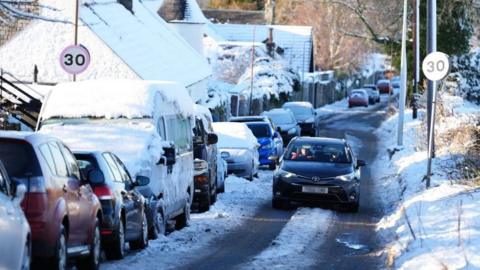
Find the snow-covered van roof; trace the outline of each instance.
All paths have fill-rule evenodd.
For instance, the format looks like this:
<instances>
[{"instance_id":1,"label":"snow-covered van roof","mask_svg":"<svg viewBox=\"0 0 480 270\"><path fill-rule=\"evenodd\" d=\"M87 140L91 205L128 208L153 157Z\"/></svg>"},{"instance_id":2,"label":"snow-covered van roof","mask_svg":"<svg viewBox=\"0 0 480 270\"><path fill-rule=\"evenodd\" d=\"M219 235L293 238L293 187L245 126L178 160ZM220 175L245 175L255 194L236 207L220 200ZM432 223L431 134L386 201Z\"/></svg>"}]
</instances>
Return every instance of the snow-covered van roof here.
<instances>
[{"instance_id":1,"label":"snow-covered van roof","mask_svg":"<svg viewBox=\"0 0 480 270\"><path fill-rule=\"evenodd\" d=\"M127 118L131 119L149 117L153 116L155 108L155 97L158 92L165 101L174 103L179 112L185 115L194 115L194 104L185 88L177 83L161 81L121 80L101 80L97 81L86 81L80 82L59 84L53 88L43 107L41 115L42 119L46 119L55 117L62 118L77 118L88 117L114 119L117 118Z\"/></svg>"},{"instance_id":2,"label":"snow-covered van roof","mask_svg":"<svg viewBox=\"0 0 480 270\"><path fill-rule=\"evenodd\" d=\"M250 129L244 123L224 122L217 122L213 124L213 128L218 136L218 141L217 146L220 148L245 148L252 149L258 146L257 140Z\"/></svg>"},{"instance_id":3,"label":"snow-covered van roof","mask_svg":"<svg viewBox=\"0 0 480 270\"><path fill-rule=\"evenodd\" d=\"M193 48L155 12L161 4L161 0L146 1L132 0L133 8L131 12L117 1L105 0L83 0L81 3L78 42L89 49L92 61L86 71L77 76L77 80L98 79L134 79L179 81L184 87L189 87L201 81L206 81L211 74L211 70L206 59ZM63 49L74 43L73 36L74 29L73 18L75 5L73 1L39 0L40 17L47 20L34 19L28 26L0 48L0 66L22 80L29 81L32 77L34 65L38 67L38 78L40 82L49 82L54 83L71 81L71 76L62 69L59 62L59 56Z\"/></svg>"}]
</instances>

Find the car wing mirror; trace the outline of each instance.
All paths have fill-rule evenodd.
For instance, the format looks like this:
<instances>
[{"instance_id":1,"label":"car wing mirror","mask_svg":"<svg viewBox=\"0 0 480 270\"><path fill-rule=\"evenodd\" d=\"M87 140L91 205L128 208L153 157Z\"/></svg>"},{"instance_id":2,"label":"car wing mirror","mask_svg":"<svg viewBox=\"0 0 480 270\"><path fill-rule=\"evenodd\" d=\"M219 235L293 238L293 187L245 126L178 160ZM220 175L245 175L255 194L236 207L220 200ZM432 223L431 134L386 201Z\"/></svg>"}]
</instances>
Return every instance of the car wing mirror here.
<instances>
[{"instance_id":1,"label":"car wing mirror","mask_svg":"<svg viewBox=\"0 0 480 270\"><path fill-rule=\"evenodd\" d=\"M20 205L23 200L25 195L27 191L27 187L23 184L18 184L16 187L15 196L14 194L13 200L14 204L19 205Z\"/></svg>"},{"instance_id":2,"label":"car wing mirror","mask_svg":"<svg viewBox=\"0 0 480 270\"><path fill-rule=\"evenodd\" d=\"M176 162L176 150L174 145L167 147L163 147L163 154L160 158L159 163L158 161L157 165L160 164L168 166L173 166Z\"/></svg>"},{"instance_id":3,"label":"car wing mirror","mask_svg":"<svg viewBox=\"0 0 480 270\"><path fill-rule=\"evenodd\" d=\"M356 167L359 168L367 165L367 163L363 160L357 160L357 162Z\"/></svg>"},{"instance_id":4,"label":"car wing mirror","mask_svg":"<svg viewBox=\"0 0 480 270\"><path fill-rule=\"evenodd\" d=\"M139 187L143 186L147 186L150 182L150 179L148 177L139 175L137 177L136 175L136 180L134 184L134 186L139 186Z\"/></svg>"},{"instance_id":5,"label":"car wing mirror","mask_svg":"<svg viewBox=\"0 0 480 270\"><path fill-rule=\"evenodd\" d=\"M209 145L216 144L218 142L218 138L217 134L213 133L209 133L208 136L208 143Z\"/></svg>"}]
</instances>

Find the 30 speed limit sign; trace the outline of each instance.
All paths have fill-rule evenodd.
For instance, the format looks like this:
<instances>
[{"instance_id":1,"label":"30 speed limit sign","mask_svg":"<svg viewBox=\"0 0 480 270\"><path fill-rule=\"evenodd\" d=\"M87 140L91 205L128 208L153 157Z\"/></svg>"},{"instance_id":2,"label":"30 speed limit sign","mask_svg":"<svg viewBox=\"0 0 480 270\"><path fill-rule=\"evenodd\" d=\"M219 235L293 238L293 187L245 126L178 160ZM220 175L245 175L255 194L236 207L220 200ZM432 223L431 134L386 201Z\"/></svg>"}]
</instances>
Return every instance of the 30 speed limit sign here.
<instances>
[{"instance_id":1,"label":"30 speed limit sign","mask_svg":"<svg viewBox=\"0 0 480 270\"><path fill-rule=\"evenodd\" d=\"M60 64L63 69L68 73L74 75L80 74L85 71L90 63L90 55L88 49L82 45L73 45L65 48L62 52L60 56Z\"/></svg>"},{"instance_id":2,"label":"30 speed limit sign","mask_svg":"<svg viewBox=\"0 0 480 270\"><path fill-rule=\"evenodd\" d=\"M431 81L438 81L443 79L449 74L450 70L450 63L449 56L444 53L440 52L434 52L427 55L423 62L422 67L423 72L426 78Z\"/></svg>"}]
</instances>

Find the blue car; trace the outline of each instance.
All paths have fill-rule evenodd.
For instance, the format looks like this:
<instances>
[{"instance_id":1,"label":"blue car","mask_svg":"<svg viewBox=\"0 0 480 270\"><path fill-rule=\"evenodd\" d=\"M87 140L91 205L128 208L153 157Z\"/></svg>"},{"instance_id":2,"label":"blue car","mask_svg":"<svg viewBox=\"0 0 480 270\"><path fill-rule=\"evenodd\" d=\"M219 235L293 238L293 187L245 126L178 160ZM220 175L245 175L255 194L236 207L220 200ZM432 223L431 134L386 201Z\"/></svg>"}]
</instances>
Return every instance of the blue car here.
<instances>
[{"instance_id":1,"label":"blue car","mask_svg":"<svg viewBox=\"0 0 480 270\"><path fill-rule=\"evenodd\" d=\"M259 161L260 165L268 165L270 170L274 170L276 166L275 161L269 159L268 157L279 156L283 153L280 153L275 142L276 138L280 137L280 134L274 130L272 128L270 124L266 122L249 122L245 123L249 128L257 139L260 146L258 150L259 152Z\"/></svg>"}]
</instances>

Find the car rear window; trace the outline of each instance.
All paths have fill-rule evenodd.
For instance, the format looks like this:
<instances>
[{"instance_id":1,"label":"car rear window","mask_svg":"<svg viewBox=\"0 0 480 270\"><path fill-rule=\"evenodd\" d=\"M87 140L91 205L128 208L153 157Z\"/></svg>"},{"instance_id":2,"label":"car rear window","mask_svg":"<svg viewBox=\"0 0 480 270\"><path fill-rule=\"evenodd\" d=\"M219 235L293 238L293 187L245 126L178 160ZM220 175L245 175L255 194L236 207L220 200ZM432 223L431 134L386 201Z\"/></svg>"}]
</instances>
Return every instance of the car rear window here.
<instances>
[{"instance_id":1,"label":"car rear window","mask_svg":"<svg viewBox=\"0 0 480 270\"><path fill-rule=\"evenodd\" d=\"M260 138L271 137L271 133L270 126L267 124L247 124L247 125L252 132L256 138Z\"/></svg>"},{"instance_id":2,"label":"car rear window","mask_svg":"<svg viewBox=\"0 0 480 270\"><path fill-rule=\"evenodd\" d=\"M269 116L273 121L276 125L292 124L296 121L295 120L290 114L286 113L282 114L278 113L279 114L269 114Z\"/></svg>"},{"instance_id":3,"label":"car rear window","mask_svg":"<svg viewBox=\"0 0 480 270\"><path fill-rule=\"evenodd\" d=\"M42 176L42 174L38 160L33 148L29 143L23 140L9 139L0 139L0 160L2 160L5 168L10 177L15 178L21 178Z\"/></svg>"}]
</instances>

